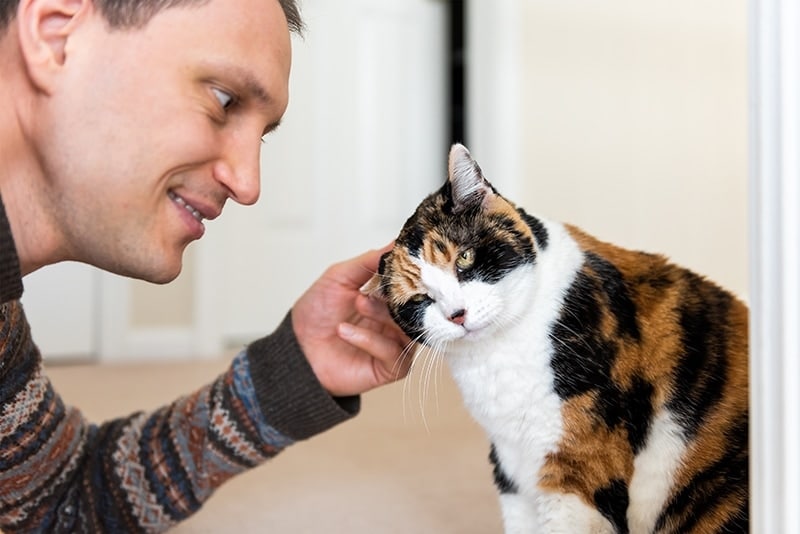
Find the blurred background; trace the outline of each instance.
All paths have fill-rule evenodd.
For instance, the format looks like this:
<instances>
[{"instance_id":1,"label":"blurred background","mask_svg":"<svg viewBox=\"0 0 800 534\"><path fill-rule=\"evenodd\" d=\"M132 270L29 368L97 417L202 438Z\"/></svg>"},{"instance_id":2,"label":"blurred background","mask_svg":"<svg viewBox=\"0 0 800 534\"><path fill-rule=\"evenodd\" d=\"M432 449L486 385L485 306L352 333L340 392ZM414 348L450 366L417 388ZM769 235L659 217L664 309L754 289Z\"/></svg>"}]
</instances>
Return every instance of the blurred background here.
<instances>
[{"instance_id":1,"label":"blurred background","mask_svg":"<svg viewBox=\"0 0 800 534\"><path fill-rule=\"evenodd\" d=\"M623 246L663 253L747 298L747 8L745 0L607 0L600 2L569 0L303 0L301 4L308 27L304 37L295 37L290 106L280 129L263 146L262 198L255 207L226 206L224 216L208 224L206 236L189 248L183 273L173 284L158 286L111 276L74 263L55 266L26 277L24 302L37 341L49 361L95 360L100 361L212 358L272 331L299 295L331 263L388 243L420 200L444 181L449 143L465 142L499 191L534 214L579 225L600 238Z\"/></svg>"}]
</instances>

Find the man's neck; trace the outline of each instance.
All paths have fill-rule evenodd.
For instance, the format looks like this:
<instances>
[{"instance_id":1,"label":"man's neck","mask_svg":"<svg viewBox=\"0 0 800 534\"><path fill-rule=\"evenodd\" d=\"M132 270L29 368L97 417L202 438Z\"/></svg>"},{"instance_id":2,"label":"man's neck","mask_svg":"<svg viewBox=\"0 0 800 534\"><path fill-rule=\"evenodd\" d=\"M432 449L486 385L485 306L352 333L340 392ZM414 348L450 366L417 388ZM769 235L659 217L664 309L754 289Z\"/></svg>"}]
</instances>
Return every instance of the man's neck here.
<instances>
[{"instance_id":1,"label":"man's neck","mask_svg":"<svg viewBox=\"0 0 800 534\"><path fill-rule=\"evenodd\" d=\"M0 189L19 258L21 272L23 276L47 264L64 259L58 257L56 239L47 215L42 189L45 183L34 140L28 127L35 119L34 91L25 76L25 71L14 48L13 35L5 35L0 41L0 72L4 72L0 84L0 100L8 105L0 106Z\"/></svg>"}]
</instances>

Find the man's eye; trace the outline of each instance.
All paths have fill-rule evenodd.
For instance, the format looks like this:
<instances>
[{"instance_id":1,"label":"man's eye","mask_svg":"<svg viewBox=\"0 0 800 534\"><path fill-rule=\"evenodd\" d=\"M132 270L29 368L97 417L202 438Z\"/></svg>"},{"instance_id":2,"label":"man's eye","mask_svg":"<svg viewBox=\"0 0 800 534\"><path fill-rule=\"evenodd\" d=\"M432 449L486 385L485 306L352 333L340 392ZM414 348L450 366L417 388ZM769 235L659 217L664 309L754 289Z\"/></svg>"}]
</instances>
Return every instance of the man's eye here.
<instances>
[{"instance_id":1,"label":"man's eye","mask_svg":"<svg viewBox=\"0 0 800 534\"><path fill-rule=\"evenodd\" d=\"M211 88L214 94L218 100L220 104L223 109L228 109L234 102L234 97L228 93L220 89L216 88Z\"/></svg>"}]
</instances>

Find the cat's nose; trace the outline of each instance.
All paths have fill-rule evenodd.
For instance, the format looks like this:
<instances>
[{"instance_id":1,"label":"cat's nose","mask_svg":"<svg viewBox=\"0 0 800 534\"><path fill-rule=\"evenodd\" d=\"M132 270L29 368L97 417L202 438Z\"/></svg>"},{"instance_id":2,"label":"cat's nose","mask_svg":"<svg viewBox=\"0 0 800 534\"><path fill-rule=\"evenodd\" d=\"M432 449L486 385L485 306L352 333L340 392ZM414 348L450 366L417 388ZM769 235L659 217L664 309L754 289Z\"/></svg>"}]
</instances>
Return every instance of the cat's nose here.
<instances>
[{"instance_id":1,"label":"cat's nose","mask_svg":"<svg viewBox=\"0 0 800 534\"><path fill-rule=\"evenodd\" d=\"M459 309L453 313L449 316L449 320L455 324L459 325L463 325L465 321L466 317L466 309Z\"/></svg>"}]
</instances>

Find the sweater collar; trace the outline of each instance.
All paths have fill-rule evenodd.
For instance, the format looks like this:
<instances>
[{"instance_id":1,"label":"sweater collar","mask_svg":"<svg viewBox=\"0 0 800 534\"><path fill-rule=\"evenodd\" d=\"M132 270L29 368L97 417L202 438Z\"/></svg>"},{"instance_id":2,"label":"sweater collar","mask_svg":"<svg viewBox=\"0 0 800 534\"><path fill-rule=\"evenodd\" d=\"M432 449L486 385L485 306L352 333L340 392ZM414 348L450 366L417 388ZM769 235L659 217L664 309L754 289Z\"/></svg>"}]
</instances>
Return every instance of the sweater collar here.
<instances>
[{"instance_id":1,"label":"sweater collar","mask_svg":"<svg viewBox=\"0 0 800 534\"><path fill-rule=\"evenodd\" d=\"M0 196L0 302L2 303L13 300L17 300L21 298L23 290L23 286L18 256L3 202Z\"/></svg>"}]
</instances>

